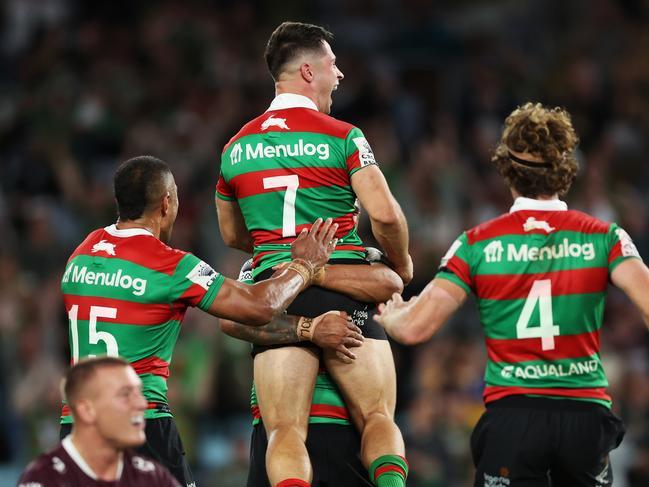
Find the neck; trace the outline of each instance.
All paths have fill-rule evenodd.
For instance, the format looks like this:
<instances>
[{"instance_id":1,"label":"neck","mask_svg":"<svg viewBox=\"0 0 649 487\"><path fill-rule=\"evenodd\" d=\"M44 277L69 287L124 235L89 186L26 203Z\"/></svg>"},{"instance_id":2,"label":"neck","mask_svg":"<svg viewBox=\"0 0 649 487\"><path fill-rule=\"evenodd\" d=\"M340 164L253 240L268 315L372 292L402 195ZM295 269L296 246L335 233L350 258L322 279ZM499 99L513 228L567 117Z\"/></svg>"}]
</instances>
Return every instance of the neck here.
<instances>
[{"instance_id":1,"label":"neck","mask_svg":"<svg viewBox=\"0 0 649 487\"><path fill-rule=\"evenodd\" d=\"M76 427L71 436L71 441L79 454L100 480L109 481L117 480L119 463L123 455L121 451L110 445L102 438L93 431L86 431L85 429Z\"/></svg>"},{"instance_id":2,"label":"neck","mask_svg":"<svg viewBox=\"0 0 649 487\"><path fill-rule=\"evenodd\" d=\"M295 94L304 96L308 98L314 102L318 106L318 110L321 111L316 97L312 90L310 89L310 85L304 86L304 84L300 83L290 80L281 80L275 83L275 95L286 94Z\"/></svg>"},{"instance_id":3,"label":"neck","mask_svg":"<svg viewBox=\"0 0 649 487\"><path fill-rule=\"evenodd\" d=\"M156 238L160 238L160 234L161 228L160 222L144 216L134 220L120 220L119 218L116 224L117 229L121 230L135 228L141 228L146 230L152 233Z\"/></svg>"},{"instance_id":4,"label":"neck","mask_svg":"<svg viewBox=\"0 0 649 487\"><path fill-rule=\"evenodd\" d=\"M554 193L556 194L550 195L539 195L530 199L541 200L557 200L559 199L558 194ZM512 189L510 189L511 193L514 200L517 198L523 196L516 191Z\"/></svg>"}]
</instances>

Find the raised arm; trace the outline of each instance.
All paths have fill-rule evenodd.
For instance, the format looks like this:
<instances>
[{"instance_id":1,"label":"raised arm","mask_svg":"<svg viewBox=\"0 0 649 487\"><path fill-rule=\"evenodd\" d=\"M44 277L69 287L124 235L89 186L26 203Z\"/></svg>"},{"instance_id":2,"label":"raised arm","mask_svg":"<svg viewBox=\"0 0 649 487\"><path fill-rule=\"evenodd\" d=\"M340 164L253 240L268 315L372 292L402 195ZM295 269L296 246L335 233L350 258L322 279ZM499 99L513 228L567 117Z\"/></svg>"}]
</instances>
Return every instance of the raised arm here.
<instances>
[{"instance_id":1,"label":"raised arm","mask_svg":"<svg viewBox=\"0 0 649 487\"><path fill-rule=\"evenodd\" d=\"M295 316L283 315L277 316L269 323L260 327L251 327L229 320L220 319L221 330L230 336L259 345L274 345L295 343L308 340L324 349L331 349L337 352L341 358L345 357L352 360L356 358L350 348L361 346L363 341L363 337L360 330L345 313L338 314L334 312L321 315L311 320Z\"/></svg>"},{"instance_id":2,"label":"raised arm","mask_svg":"<svg viewBox=\"0 0 649 487\"><path fill-rule=\"evenodd\" d=\"M639 259L628 259L619 264L613 271L611 275L611 281L626 294L639 310L646 325L649 327L649 270L645 264Z\"/></svg>"},{"instance_id":3,"label":"raised arm","mask_svg":"<svg viewBox=\"0 0 649 487\"><path fill-rule=\"evenodd\" d=\"M385 329L388 334L397 341L404 344L411 345L424 342L431 338L462 304L467 296L466 291L459 286L445 279L436 278L427 285L420 295L412 298L408 301L404 302L399 294L395 294L391 300L384 304L379 305L379 313L375 318Z\"/></svg>"},{"instance_id":4,"label":"raised arm","mask_svg":"<svg viewBox=\"0 0 649 487\"><path fill-rule=\"evenodd\" d=\"M248 253L252 253L254 246L252 237L247 229L240 207L236 201L227 201L217 197L215 198L219 227L222 238L227 246L241 250Z\"/></svg>"},{"instance_id":5,"label":"raised arm","mask_svg":"<svg viewBox=\"0 0 649 487\"><path fill-rule=\"evenodd\" d=\"M355 172L351 178L352 187L362 206L369 215L373 233L387 257L393 264L395 270L405 284L409 283L413 276L413 267L411 258L408 251L409 237L406 219L398 203L391 193L386 181L383 175L377 166L371 165Z\"/></svg>"},{"instance_id":6,"label":"raised arm","mask_svg":"<svg viewBox=\"0 0 649 487\"><path fill-rule=\"evenodd\" d=\"M219 317L225 318L255 326L259 326L269 322L273 317L284 311L301 291L312 284L317 269L325 264L336 245L335 233L337 226L328 218L324 223L319 218L308 231L303 231L291 245L293 261L286 267L279 271L271 278L253 285L249 285L225 278L217 298L210 304L209 313Z\"/></svg>"}]
</instances>

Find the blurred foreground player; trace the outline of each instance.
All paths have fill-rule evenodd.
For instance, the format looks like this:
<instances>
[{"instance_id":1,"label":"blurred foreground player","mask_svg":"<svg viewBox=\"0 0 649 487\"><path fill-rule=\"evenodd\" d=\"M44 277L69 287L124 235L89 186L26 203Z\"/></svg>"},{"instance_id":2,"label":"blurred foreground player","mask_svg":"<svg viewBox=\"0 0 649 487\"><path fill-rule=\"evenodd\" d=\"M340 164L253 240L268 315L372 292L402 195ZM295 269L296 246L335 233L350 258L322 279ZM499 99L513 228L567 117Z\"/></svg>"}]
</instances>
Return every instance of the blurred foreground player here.
<instances>
[{"instance_id":1,"label":"blurred foreground player","mask_svg":"<svg viewBox=\"0 0 649 487\"><path fill-rule=\"evenodd\" d=\"M359 128L329 116L333 93L343 78L330 44L333 34L318 26L295 22L284 22L273 32L266 47L265 58L275 85L276 96L267 111L245 125L223 149L216 199L220 230L226 244L254 254L254 280L259 281L269 277L272 267L287 260L289 245L301 229L309 227L313 214L331 217L339 226L337 236L341 241L332 255L331 264L346 263L364 265L365 250L356 228L357 202L367 211L374 235L404 284L412 279L412 261L408 252L408 230L406 220L374 158L370 145ZM384 331L372 318L377 304L358 301L320 287L313 287L297 298L287 312L310 319L331 310L345 310L363 330L365 344L355 351L357 358L353 364L344 364L330 351L323 356L327 369L342 391L355 424L362 435L362 458L372 481L380 487L401 487L408 473L402 436L394 421L396 398L396 374L391 349ZM258 346L254 362L255 384L268 436L267 471L272 485L281 487L308 486L313 473L304 443L311 399L320 361L318 352L311 346L293 345L270 349ZM286 386L286 377L291 377L291 396L279 394Z\"/></svg>"},{"instance_id":2,"label":"blurred foreground player","mask_svg":"<svg viewBox=\"0 0 649 487\"><path fill-rule=\"evenodd\" d=\"M121 356L129 361L141 378L147 405L145 413L147 442L140 451L162 463L185 486L193 485L192 475L184 456L184 450L167 401L167 381L172 354L186 310L192 306L216 316L234 319L245 324L262 325L284 310L297 294L313 282L315 270L323 265L334 248L333 232L337 226L329 221L316 220L310 232L303 232L296 240L291 250L293 259L290 265L262 283L250 286L223 277L195 255L167 246L179 208L177 190L170 168L162 161L148 155L127 160L116 171L114 182L119 217L117 223L91 232L69 259L61 284L65 304L69 319L69 334L73 363L84 357L95 355ZM69 408L65 404L61 417L61 437L69 433L72 421ZM347 328L347 322L337 315L327 320L326 326L333 324Z\"/></svg>"},{"instance_id":3,"label":"blurred foreground player","mask_svg":"<svg viewBox=\"0 0 649 487\"><path fill-rule=\"evenodd\" d=\"M638 308L649 326L649 270L643 263L629 235L618 226L570 209L558 198L566 194L578 171L574 153L578 140L567 111L529 103L513 111L506 120L502 136L492 160L507 183L515 200L510 212L461 234L443 258L438 274L419 296L404 303L399 295L380 307L379 320L391 336L407 345L427 341L460 306L471 291L476 294L488 352L484 397L487 409L473 431L471 445L476 471L475 486L506 485L512 487L601 487L613 485L608 453L619 445L625 432L621 421L610 411L611 399L606 390L608 383L599 354L599 335L603 317L608 281L623 290Z\"/></svg>"},{"instance_id":4,"label":"blurred foreground player","mask_svg":"<svg viewBox=\"0 0 649 487\"><path fill-rule=\"evenodd\" d=\"M129 363L117 357L102 357L83 360L69 369L65 377L63 388L66 401L75 420L71 433L53 450L39 457L29 465L19 480L19 487L98 487L102 486L127 487L144 486L179 487L178 483L164 467L152 460L134 453L131 449L142 445L146 441L144 412L148 405L142 393L142 382Z\"/></svg>"}]
</instances>

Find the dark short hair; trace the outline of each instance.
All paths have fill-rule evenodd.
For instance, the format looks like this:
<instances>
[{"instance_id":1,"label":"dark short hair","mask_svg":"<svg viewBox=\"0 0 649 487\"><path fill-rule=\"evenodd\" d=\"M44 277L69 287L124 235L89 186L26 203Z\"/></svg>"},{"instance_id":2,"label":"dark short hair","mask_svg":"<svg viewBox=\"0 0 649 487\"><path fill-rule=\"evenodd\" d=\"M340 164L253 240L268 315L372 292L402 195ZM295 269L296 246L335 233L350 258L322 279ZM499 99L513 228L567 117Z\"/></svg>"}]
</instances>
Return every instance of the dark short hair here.
<instances>
[{"instance_id":1,"label":"dark short hair","mask_svg":"<svg viewBox=\"0 0 649 487\"><path fill-rule=\"evenodd\" d=\"M115 367L117 366L122 367L130 366L129 362L119 357L105 356L94 358L87 358L83 359L69 369L65 375L62 388L64 397L68 406L74 411L77 400L81 391L95 375L97 371L102 368Z\"/></svg>"},{"instance_id":2,"label":"dark short hair","mask_svg":"<svg viewBox=\"0 0 649 487\"><path fill-rule=\"evenodd\" d=\"M311 24L296 22L284 22L274 30L268 41L264 55L269 70L274 80L277 81L286 64L305 51L314 51L323 49L323 41L330 43L333 41L333 34L322 27Z\"/></svg>"},{"instance_id":3,"label":"dark short hair","mask_svg":"<svg viewBox=\"0 0 649 487\"><path fill-rule=\"evenodd\" d=\"M557 194L561 197L568 192L576 176L579 167L574 152L580 140L573 127L570 115L564 108L549 108L537 103L527 103L514 110L506 119L500 143L495 150L491 160L510 187L522 196L532 198ZM518 158L511 151L527 155L527 158ZM528 159L539 160L536 164Z\"/></svg>"},{"instance_id":4,"label":"dark short hair","mask_svg":"<svg viewBox=\"0 0 649 487\"><path fill-rule=\"evenodd\" d=\"M118 213L120 220L133 220L141 217L146 210L158 202L166 190L166 176L172 173L166 162L149 155L132 158L122 163L116 171L114 178L114 191Z\"/></svg>"}]
</instances>

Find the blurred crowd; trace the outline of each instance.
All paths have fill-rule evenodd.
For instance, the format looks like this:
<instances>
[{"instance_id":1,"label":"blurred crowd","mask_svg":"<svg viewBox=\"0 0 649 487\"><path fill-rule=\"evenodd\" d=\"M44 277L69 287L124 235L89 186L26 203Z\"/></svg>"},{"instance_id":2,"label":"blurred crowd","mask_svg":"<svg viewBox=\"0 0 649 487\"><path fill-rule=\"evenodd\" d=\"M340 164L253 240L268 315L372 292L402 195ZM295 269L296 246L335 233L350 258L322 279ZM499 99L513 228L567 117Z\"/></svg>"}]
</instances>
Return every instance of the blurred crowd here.
<instances>
[{"instance_id":1,"label":"blurred crowd","mask_svg":"<svg viewBox=\"0 0 649 487\"><path fill-rule=\"evenodd\" d=\"M334 51L345 77L334 97L333 115L361 127L409 220L416 278L404 294L416 294L434 276L438 260L459 233L481 221L507 211L512 200L489 160L505 116L528 99L568 108L580 137L578 181L567 199L570 206L619 223L631 234L642 256L649 257L649 3L642 0L434 1L430 0L198 1L165 0L92 2L66 0L4 0L0 18L0 364L0 485L38 453L58 441L59 379L69 361L67 323L58 286L68 255L90 230L115 222L111 177L118 161L146 153L167 160L174 172L180 193L180 209L171 244L194 252L227 276L236 277L245 254L227 249L220 239L213 201L222 147L243 123L266 109L275 92L262 57L265 41L282 20L311 21L335 33ZM411 469L410 487L467 486L472 475L468 435L482 411L483 338L473 303L469 303L431 342L411 349L394 345L399 382L397 419L405 434ZM248 344L221 336L216 319L189 312L174 356L169 397L200 485L241 486L245 477L250 419L247 413L251 372ZM618 487L649 486L649 334L628 299L611 289L602 338L604 364L610 379L615 412L627 422L627 438L612 458ZM362 234L371 242L367 221L362 221Z\"/></svg>"}]
</instances>

